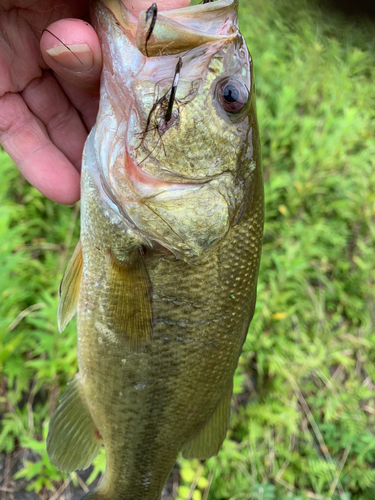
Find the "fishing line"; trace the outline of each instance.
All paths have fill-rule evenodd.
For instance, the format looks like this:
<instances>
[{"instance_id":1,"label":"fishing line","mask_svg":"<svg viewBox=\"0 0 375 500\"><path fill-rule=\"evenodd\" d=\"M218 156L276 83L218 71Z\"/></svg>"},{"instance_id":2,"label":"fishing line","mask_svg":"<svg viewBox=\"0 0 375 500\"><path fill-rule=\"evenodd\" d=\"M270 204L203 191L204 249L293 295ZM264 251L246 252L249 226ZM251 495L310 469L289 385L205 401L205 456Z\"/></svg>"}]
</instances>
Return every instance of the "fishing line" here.
<instances>
[{"instance_id":1,"label":"fishing line","mask_svg":"<svg viewBox=\"0 0 375 500\"><path fill-rule=\"evenodd\" d=\"M68 45L65 44L62 40L49 30L48 29L44 29L42 32L42 36L44 32L48 32L50 34L54 37L70 51L82 65L84 64L76 54L70 49Z\"/></svg>"},{"instance_id":2,"label":"fishing line","mask_svg":"<svg viewBox=\"0 0 375 500\"><path fill-rule=\"evenodd\" d=\"M141 136L141 141L137 149L142 145L148 132L150 128L151 119L153 114L159 105L163 105L167 98L168 93L171 92L169 100L166 114L164 118L164 123L167 124L171 120L172 116L174 102L177 101L176 95L180 74L181 69L183 64L181 56L179 58L176 67L172 86L161 98L156 100L152 106L147 119L146 126L144 132L139 134ZM152 130L156 130L159 136L159 139L154 147L145 158L142 159L138 164L140 165L154 152L160 141L161 141L165 156L166 156L166 152L161 133L158 126L154 126Z\"/></svg>"},{"instance_id":3,"label":"fishing line","mask_svg":"<svg viewBox=\"0 0 375 500\"><path fill-rule=\"evenodd\" d=\"M146 36L145 46L145 50L147 57L149 57L147 48L148 42L151 36L155 26L157 18L157 14L158 10L157 5L156 3L153 3L146 13L146 24L151 16L152 16L151 24Z\"/></svg>"},{"instance_id":4,"label":"fishing line","mask_svg":"<svg viewBox=\"0 0 375 500\"><path fill-rule=\"evenodd\" d=\"M182 65L182 59L180 56L177 64L175 72L172 86L170 90L171 94L168 105L167 111L165 117L165 122L168 123L171 118L178 84L180 72ZM142 143L149 129L150 124L152 116L158 106L163 104L166 100L167 95L169 91L169 89L161 98L157 99L152 106L148 116L145 129L143 133Z\"/></svg>"},{"instance_id":5,"label":"fishing line","mask_svg":"<svg viewBox=\"0 0 375 500\"><path fill-rule=\"evenodd\" d=\"M177 62L174 78L169 101L167 111L165 117L165 121L167 124L170 120L172 116L173 106L174 103L178 85L180 73L182 66L182 59L183 58L179 57L178 64Z\"/></svg>"}]
</instances>

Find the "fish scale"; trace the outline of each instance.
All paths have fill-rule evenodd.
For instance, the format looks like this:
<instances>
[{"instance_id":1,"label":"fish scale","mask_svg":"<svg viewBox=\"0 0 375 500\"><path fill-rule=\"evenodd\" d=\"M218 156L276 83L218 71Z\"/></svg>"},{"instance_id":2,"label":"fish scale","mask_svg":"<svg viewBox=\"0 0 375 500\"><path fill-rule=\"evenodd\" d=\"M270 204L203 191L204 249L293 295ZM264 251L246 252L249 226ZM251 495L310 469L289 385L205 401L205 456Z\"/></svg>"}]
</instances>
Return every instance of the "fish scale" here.
<instances>
[{"instance_id":1,"label":"fish scale","mask_svg":"<svg viewBox=\"0 0 375 500\"><path fill-rule=\"evenodd\" d=\"M62 281L58 323L63 328L78 308L78 373L51 420L47 448L52 462L61 470L70 471L88 467L103 444L106 450L106 473L100 486L84 498L96 500L157 500L179 453L188 458L206 459L218 452L227 431L233 376L254 310L263 228L263 185L251 63L236 25L237 1L225 0L163 13L158 18L144 54L143 33L148 33L146 12L141 13L138 21L114 0L96 3L95 11L97 30L103 46L104 65L101 90L101 104L97 122L85 146L82 175L81 239ZM183 68L190 68L194 77L200 72L202 83L191 101L176 108L173 123L165 123L162 135L165 151L151 151L148 158L140 164L135 151L146 117L153 110L149 95L155 95L156 83L167 96L175 74L174 55L182 53ZM227 104L217 96L224 83L245 97L233 111L233 99ZM170 82L165 76L167 69L161 65L163 81L156 79L158 64L171 67ZM129 64L129 70L120 75L112 73L115 60L124 71ZM169 53L158 55L164 40L168 40ZM206 32L197 31L197 14ZM120 63L125 46L129 59ZM181 41L169 44L177 32ZM191 126L200 111L199 126ZM195 57L185 51L190 43ZM163 108L159 108L159 119L163 120Z\"/></svg>"}]
</instances>

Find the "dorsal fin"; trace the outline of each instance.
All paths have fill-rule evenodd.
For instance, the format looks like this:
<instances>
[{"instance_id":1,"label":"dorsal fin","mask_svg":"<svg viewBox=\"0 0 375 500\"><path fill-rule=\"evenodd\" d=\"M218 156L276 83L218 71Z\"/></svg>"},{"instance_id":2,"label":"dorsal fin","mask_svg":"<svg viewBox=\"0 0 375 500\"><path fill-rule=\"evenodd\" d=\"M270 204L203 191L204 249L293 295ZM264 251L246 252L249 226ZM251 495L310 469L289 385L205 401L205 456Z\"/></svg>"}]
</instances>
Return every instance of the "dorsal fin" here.
<instances>
[{"instance_id":1,"label":"dorsal fin","mask_svg":"<svg viewBox=\"0 0 375 500\"><path fill-rule=\"evenodd\" d=\"M82 250L81 242L79 241L75 249L61 282L59 290L58 322L58 326L60 334L64 330L66 326L75 314L77 310L83 263Z\"/></svg>"}]
</instances>

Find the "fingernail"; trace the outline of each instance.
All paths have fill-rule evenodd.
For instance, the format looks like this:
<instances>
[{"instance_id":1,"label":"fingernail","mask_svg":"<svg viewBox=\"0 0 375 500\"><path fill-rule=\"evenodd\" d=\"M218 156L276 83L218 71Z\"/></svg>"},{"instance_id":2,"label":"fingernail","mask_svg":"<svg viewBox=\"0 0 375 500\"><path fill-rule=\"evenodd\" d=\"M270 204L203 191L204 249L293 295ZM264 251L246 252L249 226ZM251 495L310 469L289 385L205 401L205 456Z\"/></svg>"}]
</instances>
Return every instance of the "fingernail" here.
<instances>
[{"instance_id":1,"label":"fingernail","mask_svg":"<svg viewBox=\"0 0 375 500\"><path fill-rule=\"evenodd\" d=\"M75 45L60 45L47 50L46 51L54 60L62 66L70 70L83 72L88 71L93 67L94 59L92 52L87 44L77 44Z\"/></svg>"}]
</instances>

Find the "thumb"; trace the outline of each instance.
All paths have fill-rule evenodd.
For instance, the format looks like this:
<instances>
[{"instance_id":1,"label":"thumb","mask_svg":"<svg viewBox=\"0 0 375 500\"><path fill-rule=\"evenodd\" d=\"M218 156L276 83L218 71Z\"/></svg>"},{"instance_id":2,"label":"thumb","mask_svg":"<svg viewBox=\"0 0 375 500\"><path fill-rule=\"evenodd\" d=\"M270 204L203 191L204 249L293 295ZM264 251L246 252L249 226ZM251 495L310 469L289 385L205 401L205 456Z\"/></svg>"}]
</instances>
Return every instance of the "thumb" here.
<instances>
[{"instance_id":1,"label":"thumb","mask_svg":"<svg viewBox=\"0 0 375 500\"><path fill-rule=\"evenodd\" d=\"M60 77L66 82L84 90L94 93L98 91L102 64L102 58L100 44L96 33L92 26L86 22L78 19L62 19L50 25L43 33L40 44L42 56L50 68Z\"/></svg>"}]
</instances>

